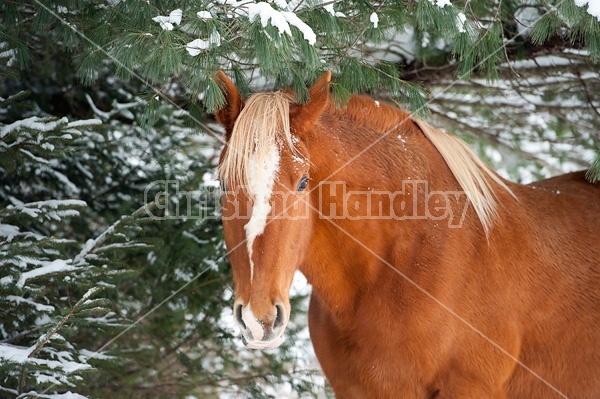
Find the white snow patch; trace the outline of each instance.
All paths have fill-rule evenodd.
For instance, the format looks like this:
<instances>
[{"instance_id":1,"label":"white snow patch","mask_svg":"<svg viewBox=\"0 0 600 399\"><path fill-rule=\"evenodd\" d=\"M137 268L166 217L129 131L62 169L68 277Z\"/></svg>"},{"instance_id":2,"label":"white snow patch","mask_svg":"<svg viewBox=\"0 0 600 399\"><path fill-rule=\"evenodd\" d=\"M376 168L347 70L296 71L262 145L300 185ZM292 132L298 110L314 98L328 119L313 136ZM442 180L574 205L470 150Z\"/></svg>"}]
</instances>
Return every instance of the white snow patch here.
<instances>
[{"instance_id":1,"label":"white snow patch","mask_svg":"<svg viewBox=\"0 0 600 399\"><path fill-rule=\"evenodd\" d=\"M98 119L94 118L92 119L82 120L70 122L67 125L68 128L72 128L76 127L94 125L98 125L102 124L102 121Z\"/></svg>"},{"instance_id":2,"label":"white snow patch","mask_svg":"<svg viewBox=\"0 0 600 399\"><path fill-rule=\"evenodd\" d=\"M203 51L208 49L212 46L216 47L220 46L221 42L221 36L217 30L213 30L208 40L200 39L196 39L191 42L187 43L186 49L190 55L194 57L198 55Z\"/></svg>"},{"instance_id":3,"label":"white snow patch","mask_svg":"<svg viewBox=\"0 0 600 399\"><path fill-rule=\"evenodd\" d=\"M195 56L199 55L202 51L208 49L210 46L210 42L206 40L200 39L196 39L191 42L190 42L186 45L186 49L191 56Z\"/></svg>"},{"instance_id":4,"label":"white snow patch","mask_svg":"<svg viewBox=\"0 0 600 399\"><path fill-rule=\"evenodd\" d=\"M485 147L484 151L487 157L492 160L496 164L501 162L502 160L502 156L500 152L496 149L492 147Z\"/></svg>"},{"instance_id":5,"label":"white snow patch","mask_svg":"<svg viewBox=\"0 0 600 399\"><path fill-rule=\"evenodd\" d=\"M346 16L344 13L340 12L336 12L334 9L334 3L336 2L329 2L325 4L324 3L323 7L326 11L330 13L332 16L337 17L345 18Z\"/></svg>"},{"instance_id":6,"label":"white snow patch","mask_svg":"<svg viewBox=\"0 0 600 399\"><path fill-rule=\"evenodd\" d=\"M284 0L273 0L273 4L274 2L279 8L283 9L287 9L288 5L288 3Z\"/></svg>"},{"instance_id":7,"label":"white snow patch","mask_svg":"<svg viewBox=\"0 0 600 399\"><path fill-rule=\"evenodd\" d=\"M424 32L422 38L421 42L421 46L425 48L426 47L430 44L429 32Z\"/></svg>"},{"instance_id":8,"label":"white snow patch","mask_svg":"<svg viewBox=\"0 0 600 399\"><path fill-rule=\"evenodd\" d=\"M35 117L36 116L17 121L8 125L3 126L0 130L0 138L4 137L10 133L19 131L22 129L27 129L40 131L44 132L51 131L55 129L60 125L68 123L68 119L65 117L57 120L49 121L45 118Z\"/></svg>"},{"instance_id":9,"label":"white snow patch","mask_svg":"<svg viewBox=\"0 0 600 399\"><path fill-rule=\"evenodd\" d=\"M278 29L280 35L285 33L291 36L290 24L301 31L305 39L313 46L316 41L316 35L312 29L295 14L296 13L275 10L269 3L264 2L254 3L255 2L245 5L240 5L240 9L246 13L250 21L253 22L258 18L260 18L261 24L265 28L269 23Z\"/></svg>"},{"instance_id":10,"label":"white snow patch","mask_svg":"<svg viewBox=\"0 0 600 399\"><path fill-rule=\"evenodd\" d=\"M253 207L251 217L247 224L244 227L247 238L247 248L249 257L251 272L251 280L252 282L254 271L254 266L252 258L252 249L255 238L263 233L267 222L267 216L271 210L270 199L272 195L272 191L279 168L280 157L277 145L273 143L264 160L257 160L258 156L255 152L250 160L248 175L248 189L253 200Z\"/></svg>"},{"instance_id":11,"label":"white snow patch","mask_svg":"<svg viewBox=\"0 0 600 399\"><path fill-rule=\"evenodd\" d=\"M282 12L282 14L285 18L287 22L301 31L305 40L307 40L310 45L314 45L316 42L316 35L310 26L303 22L295 13L291 12Z\"/></svg>"},{"instance_id":12,"label":"white snow patch","mask_svg":"<svg viewBox=\"0 0 600 399\"><path fill-rule=\"evenodd\" d=\"M252 22L260 17L262 27L266 27L270 20L272 25L278 28L280 34L285 33L291 35L289 25L281 13L273 8L271 5L265 2L258 3L253 3L248 5L247 10L249 20Z\"/></svg>"},{"instance_id":13,"label":"white snow patch","mask_svg":"<svg viewBox=\"0 0 600 399\"><path fill-rule=\"evenodd\" d=\"M2 359L17 363L23 363L27 361L29 356L33 351L33 347L29 348L0 343L0 359Z\"/></svg>"},{"instance_id":14,"label":"white snow patch","mask_svg":"<svg viewBox=\"0 0 600 399\"><path fill-rule=\"evenodd\" d=\"M441 8L442 8L448 5L449 6L451 6L451 4L450 0L429 0L430 3L436 5Z\"/></svg>"},{"instance_id":15,"label":"white snow patch","mask_svg":"<svg viewBox=\"0 0 600 399\"><path fill-rule=\"evenodd\" d=\"M181 23L182 15L182 9L175 9L167 16L158 16L151 19L160 24L163 30L173 30L174 26L173 24L178 25Z\"/></svg>"},{"instance_id":16,"label":"white snow patch","mask_svg":"<svg viewBox=\"0 0 600 399\"><path fill-rule=\"evenodd\" d=\"M21 274L20 278L16 284L18 287L22 288L27 280L48 274L71 271L76 268L72 265L68 264L67 261L58 259L46 265L32 270Z\"/></svg>"},{"instance_id":17,"label":"white snow patch","mask_svg":"<svg viewBox=\"0 0 600 399\"><path fill-rule=\"evenodd\" d=\"M29 299L24 298L19 296L10 295L6 297L6 299L12 302L14 302L18 304L21 303L25 303L36 308L37 311L41 311L50 312L54 311L56 309L54 307L50 305L46 305L35 302Z\"/></svg>"},{"instance_id":18,"label":"white snow patch","mask_svg":"<svg viewBox=\"0 0 600 399\"><path fill-rule=\"evenodd\" d=\"M69 391L62 393L58 393L48 394L38 393L34 391L30 391L25 394L26 397L32 397L44 399L87 399L87 397L81 395L73 392Z\"/></svg>"},{"instance_id":19,"label":"white snow patch","mask_svg":"<svg viewBox=\"0 0 600 399\"><path fill-rule=\"evenodd\" d=\"M465 23L467 19L464 13L463 12L459 12L457 15L456 21L456 25L459 32L461 33L465 33L466 31L465 27Z\"/></svg>"},{"instance_id":20,"label":"white snow patch","mask_svg":"<svg viewBox=\"0 0 600 399\"><path fill-rule=\"evenodd\" d=\"M201 19L212 19L212 16L210 12L206 11L201 11L197 12L197 17Z\"/></svg>"},{"instance_id":21,"label":"white snow patch","mask_svg":"<svg viewBox=\"0 0 600 399\"><path fill-rule=\"evenodd\" d=\"M374 12L370 15L370 21L373 25L374 28L378 28L379 19L377 14L378 13Z\"/></svg>"},{"instance_id":22,"label":"white snow patch","mask_svg":"<svg viewBox=\"0 0 600 399\"><path fill-rule=\"evenodd\" d=\"M29 363L36 365L40 365L48 367L52 369L62 369L64 372L69 373L85 369L91 369L91 365L65 360L58 361L56 360L38 359L40 358L30 357L34 350L34 346L29 348L0 343L0 360L5 360L1 363L9 362L22 364ZM71 398L83 398L79 396L71 396ZM51 396L43 396L47 398Z\"/></svg>"},{"instance_id":23,"label":"white snow patch","mask_svg":"<svg viewBox=\"0 0 600 399\"><path fill-rule=\"evenodd\" d=\"M540 128L546 129L548 126L546 122L543 117L539 114L538 114L533 113L528 116L527 121L530 125L535 126L542 127Z\"/></svg>"},{"instance_id":24,"label":"white snow patch","mask_svg":"<svg viewBox=\"0 0 600 399\"><path fill-rule=\"evenodd\" d=\"M0 237L6 237L6 242L11 242L13 238L19 234L19 229L17 226L4 224L0 224Z\"/></svg>"}]
</instances>

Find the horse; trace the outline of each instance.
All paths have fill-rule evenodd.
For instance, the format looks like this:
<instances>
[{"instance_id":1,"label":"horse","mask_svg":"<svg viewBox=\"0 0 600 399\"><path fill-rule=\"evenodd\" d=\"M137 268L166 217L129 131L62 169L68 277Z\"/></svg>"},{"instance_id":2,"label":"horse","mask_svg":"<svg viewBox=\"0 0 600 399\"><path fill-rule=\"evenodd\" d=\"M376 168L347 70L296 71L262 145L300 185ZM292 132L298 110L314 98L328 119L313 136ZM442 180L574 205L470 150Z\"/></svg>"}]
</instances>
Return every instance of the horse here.
<instances>
[{"instance_id":1,"label":"horse","mask_svg":"<svg viewBox=\"0 0 600 399\"><path fill-rule=\"evenodd\" d=\"M308 316L311 340L320 365L337 398L475 399L600 398L600 185L588 182L580 171L526 185L506 181L484 164L462 140L413 117L403 110L362 95L352 95L345 106L336 106L330 91L331 73L326 73L309 88L310 101L296 104L292 90L253 94L244 100L233 82L220 70L214 77L227 103L215 115L224 128L226 143L217 169L224 188L221 202L224 234L236 292L232 311L246 346L257 350L280 346L290 314L289 291L295 270L302 272L312 287Z\"/></svg>"}]
</instances>

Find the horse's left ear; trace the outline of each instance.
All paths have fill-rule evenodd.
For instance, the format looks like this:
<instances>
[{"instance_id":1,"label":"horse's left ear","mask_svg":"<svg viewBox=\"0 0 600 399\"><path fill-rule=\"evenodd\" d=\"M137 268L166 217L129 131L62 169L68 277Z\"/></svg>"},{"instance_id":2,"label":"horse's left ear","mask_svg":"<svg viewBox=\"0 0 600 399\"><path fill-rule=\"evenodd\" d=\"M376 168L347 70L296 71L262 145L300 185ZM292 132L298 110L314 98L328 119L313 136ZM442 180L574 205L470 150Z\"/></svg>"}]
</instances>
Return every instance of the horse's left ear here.
<instances>
[{"instance_id":1,"label":"horse's left ear","mask_svg":"<svg viewBox=\"0 0 600 399\"><path fill-rule=\"evenodd\" d=\"M222 91L226 101L226 105L215 114L218 121L222 124L226 131L226 137L231 134L236 120L240 113L244 105L242 98L234 83L227 77L223 71L219 70L215 75L214 80Z\"/></svg>"},{"instance_id":2,"label":"horse's left ear","mask_svg":"<svg viewBox=\"0 0 600 399\"><path fill-rule=\"evenodd\" d=\"M292 125L297 132L306 132L314 125L328 104L329 96L329 89L332 73L328 71L320 77L314 85L309 89L310 99L308 103L304 105L294 105L290 110L290 116L292 123Z\"/></svg>"}]
</instances>

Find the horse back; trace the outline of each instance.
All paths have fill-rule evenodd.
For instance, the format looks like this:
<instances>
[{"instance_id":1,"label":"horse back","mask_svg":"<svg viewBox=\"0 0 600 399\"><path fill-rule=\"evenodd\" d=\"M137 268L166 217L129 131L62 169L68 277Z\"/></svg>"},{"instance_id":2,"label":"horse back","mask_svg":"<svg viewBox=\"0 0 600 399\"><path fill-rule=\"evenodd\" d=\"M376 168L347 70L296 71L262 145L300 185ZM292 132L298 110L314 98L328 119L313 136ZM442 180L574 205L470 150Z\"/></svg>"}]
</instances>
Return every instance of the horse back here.
<instances>
[{"instance_id":1,"label":"horse back","mask_svg":"<svg viewBox=\"0 0 600 399\"><path fill-rule=\"evenodd\" d=\"M537 247L541 258L546 257L546 262L551 263L557 262L575 268L579 267L595 269L593 274L596 279L596 283L600 285L600 255L596 239L600 236L600 183L592 183L585 179L585 171L579 171L542 180L523 186L517 195L521 201L522 208L531 222L529 226L530 234L539 239Z\"/></svg>"},{"instance_id":2,"label":"horse back","mask_svg":"<svg viewBox=\"0 0 600 399\"><path fill-rule=\"evenodd\" d=\"M536 187L552 190L565 190L565 193L576 194L584 194L588 193L597 195L600 194L600 183L591 183L586 178L586 171L577 171L537 181L526 185L529 187Z\"/></svg>"}]
</instances>

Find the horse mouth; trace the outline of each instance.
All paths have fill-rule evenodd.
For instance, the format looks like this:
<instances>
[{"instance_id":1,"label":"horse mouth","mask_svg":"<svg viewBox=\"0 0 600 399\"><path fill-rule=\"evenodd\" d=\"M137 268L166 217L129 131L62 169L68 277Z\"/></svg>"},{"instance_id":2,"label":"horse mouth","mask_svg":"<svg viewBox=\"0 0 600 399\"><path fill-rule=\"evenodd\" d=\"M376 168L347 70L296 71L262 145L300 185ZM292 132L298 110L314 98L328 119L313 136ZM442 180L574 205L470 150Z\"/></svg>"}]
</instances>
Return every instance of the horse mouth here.
<instances>
[{"instance_id":1,"label":"horse mouth","mask_svg":"<svg viewBox=\"0 0 600 399\"><path fill-rule=\"evenodd\" d=\"M247 348L254 349L266 349L277 348L282 344L283 340L283 336L281 335L275 337L274 339L266 341L261 341L249 340L242 334L242 340L244 344Z\"/></svg>"}]
</instances>

